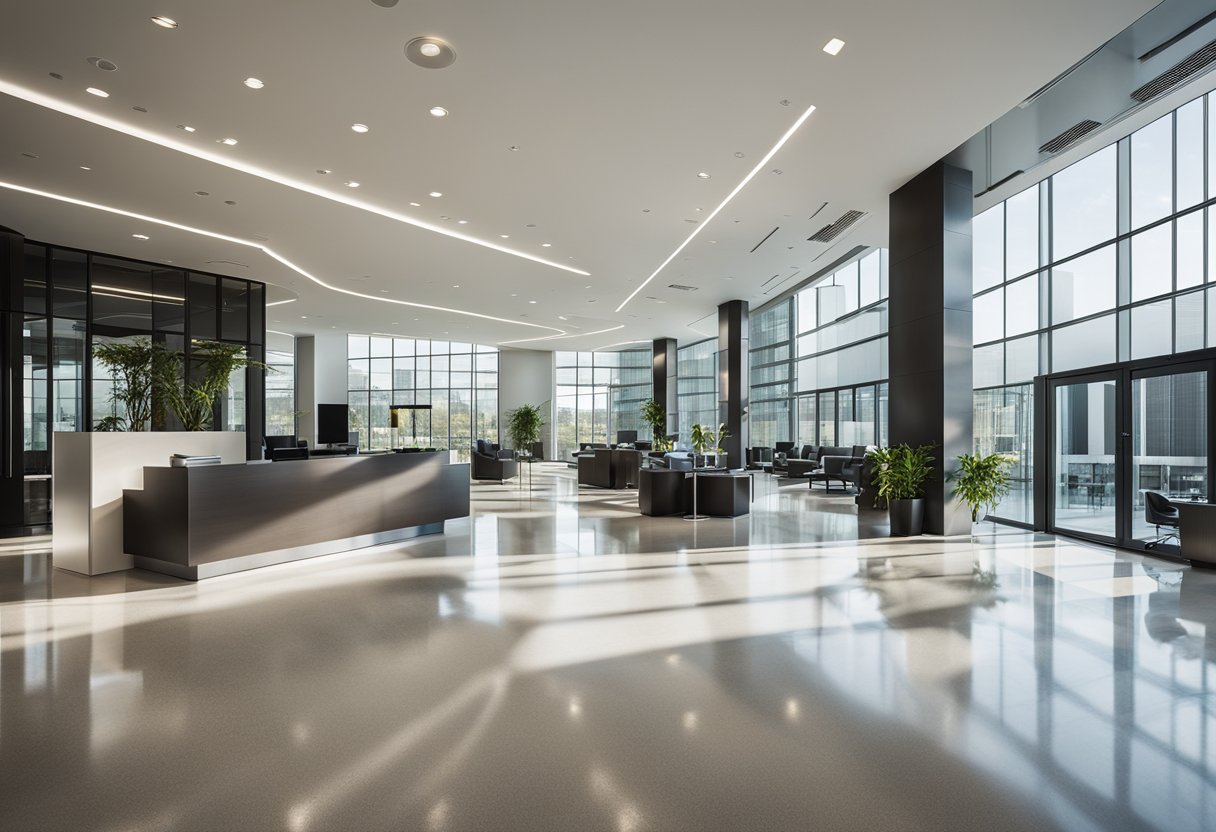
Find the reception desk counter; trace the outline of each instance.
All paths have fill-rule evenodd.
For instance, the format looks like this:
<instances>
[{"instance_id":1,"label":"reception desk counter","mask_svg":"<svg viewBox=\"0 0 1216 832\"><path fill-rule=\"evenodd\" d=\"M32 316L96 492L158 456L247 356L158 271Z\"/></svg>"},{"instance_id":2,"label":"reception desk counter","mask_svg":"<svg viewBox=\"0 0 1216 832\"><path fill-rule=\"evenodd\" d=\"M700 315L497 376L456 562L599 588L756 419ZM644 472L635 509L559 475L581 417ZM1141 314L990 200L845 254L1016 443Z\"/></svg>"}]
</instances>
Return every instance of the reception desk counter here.
<instances>
[{"instance_id":1,"label":"reception desk counter","mask_svg":"<svg viewBox=\"0 0 1216 832\"><path fill-rule=\"evenodd\" d=\"M469 465L449 463L447 451L438 453L396 454L323 458L300 461L222 465L192 468L146 467L143 473L144 489L123 491L124 549L135 559L135 566L193 580L444 531L444 520L469 516Z\"/></svg>"}]
</instances>

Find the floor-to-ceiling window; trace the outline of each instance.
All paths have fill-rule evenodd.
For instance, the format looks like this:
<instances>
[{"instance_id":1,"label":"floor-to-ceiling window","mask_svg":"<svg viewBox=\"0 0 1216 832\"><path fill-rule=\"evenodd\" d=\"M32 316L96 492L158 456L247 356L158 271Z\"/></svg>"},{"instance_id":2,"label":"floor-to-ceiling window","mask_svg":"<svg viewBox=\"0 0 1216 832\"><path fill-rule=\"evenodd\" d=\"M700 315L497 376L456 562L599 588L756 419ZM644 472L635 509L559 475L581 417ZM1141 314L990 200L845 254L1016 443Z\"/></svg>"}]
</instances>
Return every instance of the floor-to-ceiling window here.
<instances>
[{"instance_id":1,"label":"floor-to-ceiling window","mask_svg":"<svg viewBox=\"0 0 1216 832\"><path fill-rule=\"evenodd\" d=\"M691 446L691 431L694 423L716 430L719 422L718 377L718 338L711 338L677 349L677 402L679 447L687 448Z\"/></svg>"},{"instance_id":2,"label":"floor-to-ceiling window","mask_svg":"<svg viewBox=\"0 0 1216 832\"><path fill-rule=\"evenodd\" d=\"M794 317L794 299L791 295L751 315L749 324L750 356L749 429L751 446L772 448L779 441L789 441L791 436L791 396L792 352Z\"/></svg>"},{"instance_id":3,"label":"floor-to-ceiling window","mask_svg":"<svg viewBox=\"0 0 1216 832\"><path fill-rule=\"evenodd\" d=\"M640 404L651 397L651 351L648 347L643 349L591 352L556 351L555 356L555 402L557 459L568 459L581 443L615 443L617 430L636 430L639 439L650 440L650 429L640 421Z\"/></svg>"},{"instance_id":4,"label":"floor-to-ceiling window","mask_svg":"<svg viewBox=\"0 0 1216 832\"><path fill-rule=\"evenodd\" d=\"M1216 288L1206 288L1216 277L1212 198L1216 197L1216 108L1210 94L1194 100L977 215L973 223L975 445L977 452L1004 451L1018 455L1013 490L997 509L999 518L1032 522L1033 426L1033 378L1039 374L1061 373L1216 346ZM1147 432L1138 446L1134 509L1141 510L1144 489L1196 490L1198 445L1179 439L1159 454L1151 450ZM1069 451L1080 444L1057 444L1056 474L1090 485L1073 488L1057 499L1057 511L1071 510L1083 491L1084 511L1100 513L1114 474L1084 454ZM1138 416L1144 425L1168 422L1172 437L1198 435L1195 425L1207 423L1202 405L1158 417L1154 382L1141 382ZM1206 402L1198 386L1207 382L1199 373L1169 379L1168 401ZM1078 411L1070 400L1057 403L1057 416Z\"/></svg>"},{"instance_id":5,"label":"floor-to-ceiling window","mask_svg":"<svg viewBox=\"0 0 1216 832\"><path fill-rule=\"evenodd\" d=\"M295 359L295 340L293 336L275 333L267 333L266 363L268 367L265 377L266 415L266 434L272 436L297 434Z\"/></svg>"},{"instance_id":6,"label":"floor-to-ceiling window","mask_svg":"<svg viewBox=\"0 0 1216 832\"><path fill-rule=\"evenodd\" d=\"M400 446L434 447L453 451L457 459L468 457L474 436L498 442L498 350L494 347L457 342L369 335L349 335L348 340L348 402L350 406L350 430L358 432L362 447L381 448Z\"/></svg>"}]
</instances>

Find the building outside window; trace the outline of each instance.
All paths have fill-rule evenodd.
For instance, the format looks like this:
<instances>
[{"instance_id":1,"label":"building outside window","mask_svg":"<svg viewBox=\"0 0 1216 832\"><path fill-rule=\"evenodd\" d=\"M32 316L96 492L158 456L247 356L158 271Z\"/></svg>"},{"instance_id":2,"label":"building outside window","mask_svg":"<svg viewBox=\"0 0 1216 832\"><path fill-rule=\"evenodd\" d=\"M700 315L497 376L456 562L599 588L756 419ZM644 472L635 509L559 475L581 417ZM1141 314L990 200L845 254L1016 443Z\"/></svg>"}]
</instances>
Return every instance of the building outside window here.
<instances>
[{"instance_id":1,"label":"building outside window","mask_svg":"<svg viewBox=\"0 0 1216 832\"><path fill-rule=\"evenodd\" d=\"M589 352L555 351L555 397L554 402L557 454L556 459L568 459L584 443L612 444L619 430L636 430L640 440L651 440L650 428L643 424L640 417L640 404L652 396L651 348Z\"/></svg>"},{"instance_id":2,"label":"building outside window","mask_svg":"<svg viewBox=\"0 0 1216 832\"><path fill-rule=\"evenodd\" d=\"M1214 102L1211 94L1194 100L977 215L973 223L975 448L978 453L1007 452L1018 455L1013 489L997 509L997 517L1028 523L1033 522L1033 470L1042 461L1033 459L1033 377L1216 346L1216 288L1207 288L1216 277L1213 217L1205 201L1216 197L1216 156L1212 156ZM1143 491L1158 490L1175 495L1207 490L1206 373L1139 380L1133 389L1134 502L1138 538L1151 531L1142 529ZM1110 470L1090 460L1094 437L1061 445L1058 478L1085 485L1076 512L1103 517L1102 503L1114 489ZM1067 513L1075 496L1067 488L1057 499L1057 519ZM1092 410L1096 402L1068 400L1072 417L1084 405Z\"/></svg>"},{"instance_id":3,"label":"building outside window","mask_svg":"<svg viewBox=\"0 0 1216 832\"><path fill-rule=\"evenodd\" d=\"M719 423L718 372L718 338L711 338L677 349L677 402L679 447L691 448L691 430L694 423L716 430Z\"/></svg>"},{"instance_id":4,"label":"building outside window","mask_svg":"<svg viewBox=\"0 0 1216 832\"><path fill-rule=\"evenodd\" d=\"M266 405L266 434L271 436L296 435L298 428L298 417L296 405L295 340L293 336L271 333L267 333L267 342L266 362L269 368L265 375Z\"/></svg>"},{"instance_id":5,"label":"building outside window","mask_svg":"<svg viewBox=\"0 0 1216 832\"><path fill-rule=\"evenodd\" d=\"M450 449L453 459L468 460L473 438L499 441L498 408L498 350L494 347L446 341L351 334L348 338L348 401L350 408L350 430L358 432L361 447L378 448L410 446ZM398 426L391 425L394 406L407 406L398 412Z\"/></svg>"}]
</instances>

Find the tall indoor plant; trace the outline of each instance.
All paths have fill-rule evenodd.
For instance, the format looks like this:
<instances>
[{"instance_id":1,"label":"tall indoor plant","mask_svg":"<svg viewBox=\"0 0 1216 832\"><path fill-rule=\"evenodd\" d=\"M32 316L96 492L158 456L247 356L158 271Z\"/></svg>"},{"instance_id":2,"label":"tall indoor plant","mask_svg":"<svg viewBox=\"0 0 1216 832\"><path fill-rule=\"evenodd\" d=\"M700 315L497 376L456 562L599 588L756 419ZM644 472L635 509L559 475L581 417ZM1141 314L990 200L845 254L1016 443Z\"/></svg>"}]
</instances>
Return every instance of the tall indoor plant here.
<instances>
[{"instance_id":1,"label":"tall indoor plant","mask_svg":"<svg viewBox=\"0 0 1216 832\"><path fill-rule=\"evenodd\" d=\"M144 431L163 423L166 404L172 404L180 373L181 355L148 337L140 336L133 339L94 344L92 352L94 357L112 373L114 387L111 392L111 401L122 405L125 416L113 415L106 417L98 423L102 430Z\"/></svg>"},{"instance_id":2,"label":"tall indoor plant","mask_svg":"<svg viewBox=\"0 0 1216 832\"><path fill-rule=\"evenodd\" d=\"M652 434L652 449L657 452L670 450L670 446L666 437L666 412L664 406L652 397L641 404L641 420L650 427Z\"/></svg>"},{"instance_id":3,"label":"tall indoor plant","mask_svg":"<svg viewBox=\"0 0 1216 832\"><path fill-rule=\"evenodd\" d=\"M194 378L186 380L171 392L170 401L174 413L187 431L210 430L216 401L227 392L232 374L240 369L252 366L268 369L264 363L248 358L242 345L213 342L202 342L192 345L191 362L195 369Z\"/></svg>"},{"instance_id":4,"label":"tall indoor plant","mask_svg":"<svg viewBox=\"0 0 1216 832\"><path fill-rule=\"evenodd\" d=\"M507 412L507 435L517 455L521 452L529 452L534 444L540 440L544 422L542 408L538 405L523 404Z\"/></svg>"},{"instance_id":5,"label":"tall indoor plant","mask_svg":"<svg viewBox=\"0 0 1216 832\"><path fill-rule=\"evenodd\" d=\"M1001 500L1008 492L1010 487L1008 471L1017 461L1015 454L993 453L988 455L962 454L958 457L958 468L950 477L955 482L953 495L969 506L973 523L979 522L981 509L986 514L992 513Z\"/></svg>"},{"instance_id":6,"label":"tall indoor plant","mask_svg":"<svg viewBox=\"0 0 1216 832\"><path fill-rule=\"evenodd\" d=\"M927 444L913 448L905 443L894 447L871 450L867 455L872 460L874 469L874 483L877 487L878 497L888 502L891 531L892 536L919 536L923 530L924 502L925 486L932 477L935 458L931 455L935 445Z\"/></svg>"}]
</instances>

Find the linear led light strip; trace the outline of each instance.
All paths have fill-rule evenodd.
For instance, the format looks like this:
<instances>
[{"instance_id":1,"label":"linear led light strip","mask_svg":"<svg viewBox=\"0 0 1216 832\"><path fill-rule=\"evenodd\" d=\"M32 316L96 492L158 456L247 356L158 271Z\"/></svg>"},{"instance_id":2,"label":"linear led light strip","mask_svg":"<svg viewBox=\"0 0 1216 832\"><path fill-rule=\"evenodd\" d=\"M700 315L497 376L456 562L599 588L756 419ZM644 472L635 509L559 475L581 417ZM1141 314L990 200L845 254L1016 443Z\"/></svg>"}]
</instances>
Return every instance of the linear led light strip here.
<instances>
[{"instance_id":1,"label":"linear led light strip","mask_svg":"<svg viewBox=\"0 0 1216 832\"><path fill-rule=\"evenodd\" d=\"M412 226L583 276L590 276L588 272L447 228L435 225L282 175L244 162L235 157L215 153L91 111L82 107L0 79L0 91L14 97L154 144L291 188Z\"/></svg>"},{"instance_id":2,"label":"linear led light strip","mask_svg":"<svg viewBox=\"0 0 1216 832\"><path fill-rule=\"evenodd\" d=\"M319 286L332 291L369 300L472 317L528 327L550 330L562 335L566 334L565 330L554 327L498 317L474 312L366 294L328 284L271 249L259 243L146 215L7 182L0 181L0 188L33 195L130 218L257 249Z\"/></svg>"},{"instance_id":3,"label":"linear led light strip","mask_svg":"<svg viewBox=\"0 0 1216 832\"><path fill-rule=\"evenodd\" d=\"M624 328L626 324L621 324L610 327L597 331L568 334L563 332L562 334L522 339L517 339L506 341L500 341L499 344L511 344L542 341L546 341L565 338L572 338L596 335L614 331Z\"/></svg>"},{"instance_id":4,"label":"linear led light strip","mask_svg":"<svg viewBox=\"0 0 1216 832\"><path fill-rule=\"evenodd\" d=\"M637 339L635 340L618 342L602 346L595 349L594 351L603 351L612 348L612 347L625 346L632 344L645 343L650 343L649 339Z\"/></svg>"},{"instance_id":5,"label":"linear led light strip","mask_svg":"<svg viewBox=\"0 0 1216 832\"><path fill-rule=\"evenodd\" d=\"M690 235L662 262L657 269L630 294L614 311L619 312L675 258L717 215L751 180L772 158L794 134L815 110L815 106L811 105L793 124L769 151L706 218L696 226Z\"/></svg>"}]
</instances>

